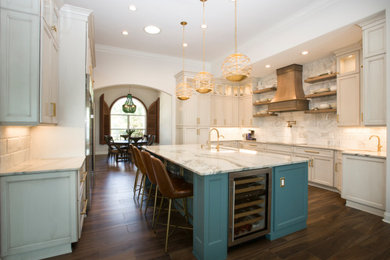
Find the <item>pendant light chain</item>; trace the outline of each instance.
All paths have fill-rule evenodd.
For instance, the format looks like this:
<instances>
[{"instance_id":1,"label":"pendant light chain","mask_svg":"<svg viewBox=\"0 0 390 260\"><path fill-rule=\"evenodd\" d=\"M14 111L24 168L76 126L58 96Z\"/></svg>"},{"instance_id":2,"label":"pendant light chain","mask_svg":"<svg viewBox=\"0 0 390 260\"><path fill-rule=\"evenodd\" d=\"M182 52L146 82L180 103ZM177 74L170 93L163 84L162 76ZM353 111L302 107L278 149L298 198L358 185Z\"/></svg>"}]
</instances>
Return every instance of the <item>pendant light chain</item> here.
<instances>
[{"instance_id":1,"label":"pendant light chain","mask_svg":"<svg viewBox=\"0 0 390 260\"><path fill-rule=\"evenodd\" d=\"M187 100L191 97L192 93L192 87L188 84L187 79L185 73L185 27L187 24L187 22L183 21L179 23L182 25L182 64L183 78L181 82L176 85L176 97L180 100L185 101L183 100Z\"/></svg>"},{"instance_id":2,"label":"pendant light chain","mask_svg":"<svg viewBox=\"0 0 390 260\"><path fill-rule=\"evenodd\" d=\"M238 0L233 1L235 2L235 53L237 53L237 45L238 47L237 38L237 33L238 35L237 30L238 32L237 25L237 2Z\"/></svg>"},{"instance_id":3,"label":"pendant light chain","mask_svg":"<svg viewBox=\"0 0 390 260\"><path fill-rule=\"evenodd\" d=\"M203 35L202 37L203 39L202 47L203 51L203 64L202 69L203 67L202 71L205 71L205 40L206 28L204 28L202 29ZM205 2L203 2L203 25L207 24L205 22Z\"/></svg>"}]
</instances>

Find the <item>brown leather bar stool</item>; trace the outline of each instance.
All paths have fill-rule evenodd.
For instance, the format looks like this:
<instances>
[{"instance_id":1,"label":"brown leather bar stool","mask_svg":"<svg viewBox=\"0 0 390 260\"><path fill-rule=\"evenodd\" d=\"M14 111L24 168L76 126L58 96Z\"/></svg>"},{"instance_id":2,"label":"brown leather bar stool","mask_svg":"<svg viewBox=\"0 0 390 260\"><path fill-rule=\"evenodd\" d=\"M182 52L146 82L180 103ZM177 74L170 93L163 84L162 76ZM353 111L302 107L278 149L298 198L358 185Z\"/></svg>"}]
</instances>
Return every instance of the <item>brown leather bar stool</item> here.
<instances>
[{"instance_id":1,"label":"brown leather bar stool","mask_svg":"<svg viewBox=\"0 0 390 260\"><path fill-rule=\"evenodd\" d=\"M138 157L136 153L135 149L137 149L134 145L130 145L130 148L132 152L133 156L134 163L137 168L134 184L133 190L134 194L134 198L136 197L136 193L138 190L138 195L142 187L143 175L141 167L139 163ZM141 180L141 184L138 184L138 181L139 177L141 171L142 176ZM139 194L138 197L139 199Z\"/></svg>"},{"instance_id":2,"label":"brown leather bar stool","mask_svg":"<svg viewBox=\"0 0 390 260\"><path fill-rule=\"evenodd\" d=\"M155 214L158 194L158 187L157 182L152 164L152 157L149 152L143 151L141 151L142 158L145 166L147 175L151 183L150 190L149 188L148 198L146 202L145 212L145 216L146 216L147 208L148 208L149 200L151 196L151 192L153 188L153 186L155 186L155 190L154 203L153 210L152 227L154 227Z\"/></svg>"},{"instance_id":3,"label":"brown leather bar stool","mask_svg":"<svg viewBox=\"0 0 390 260\"><path fill-rule=\"evenodd\" d=\"M139 202L139 198L140 194L142 194L141 198L141 202L140 209L142 210L143 201L145 190L145 183L147 175L146 174L146 168L142 159L142 156L140 150L135 146L133 146L133 149L135 160L137 163L136 165L142 175L140 187L138 191L138 196L137 198Z\"/></svg>"},{"instance_id":4,"label":"brown leather bar stool","mask_svg":"<svg viewBox=\"0 0 390 260\"><path fill-rule=\"evenodd\" d=\"M168 214L165 245L165 252L167 252L168 246L168 241L172 203L176 199L184 199L193 196L193 188L192 184L185 182L184 179L174 178L170 177L163 163L159 159L152 157L152 163L159 190L163 196L169 199ZM175 227L187 229L191 229L192 228L176 226ZM160 212L163 201L161 198L160 207ZM188 214L185 208L185 214Z\"/></svg>"}]
</instances>

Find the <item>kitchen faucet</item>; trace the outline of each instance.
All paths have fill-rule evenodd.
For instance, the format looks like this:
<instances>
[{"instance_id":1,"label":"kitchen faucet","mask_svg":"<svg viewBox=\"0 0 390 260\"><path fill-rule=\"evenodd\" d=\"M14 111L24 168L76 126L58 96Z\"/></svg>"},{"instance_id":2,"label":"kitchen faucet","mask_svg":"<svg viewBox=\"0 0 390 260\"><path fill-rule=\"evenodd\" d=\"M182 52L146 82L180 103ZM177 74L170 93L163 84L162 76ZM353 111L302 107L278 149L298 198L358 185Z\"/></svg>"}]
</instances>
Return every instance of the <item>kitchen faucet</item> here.
<instances>
[{"instance_id":1,"label":"kitchen faucet","mask_svg":"<svg viewBox=\"0 0 390 260\"><path fill-rule=\"evenodd\" d=\"M383 146L382 146L380 141L380 137L376 135L373 135L369 137L369 141L370 139L371 141L372 137L376 137L378 139L377 152L381 152L381 150Z\"/></svg>"},{"instance_id":2,"label":"kitchen faucet","mask_svg":"<svg viewBox=\"0 0 390 260\"><path fill-rule=\"evenodd\" d=\"M217 144L216 148L218 152L219 151L219 147L220 147L219 141L220 137L224 137L224 136L219 134L219 130L217 128L213 128L209 130L209 132L207 144L209 149L211 150L211 133L214 129L216 131L217 135Z\"/></svg>"}]
</instances>

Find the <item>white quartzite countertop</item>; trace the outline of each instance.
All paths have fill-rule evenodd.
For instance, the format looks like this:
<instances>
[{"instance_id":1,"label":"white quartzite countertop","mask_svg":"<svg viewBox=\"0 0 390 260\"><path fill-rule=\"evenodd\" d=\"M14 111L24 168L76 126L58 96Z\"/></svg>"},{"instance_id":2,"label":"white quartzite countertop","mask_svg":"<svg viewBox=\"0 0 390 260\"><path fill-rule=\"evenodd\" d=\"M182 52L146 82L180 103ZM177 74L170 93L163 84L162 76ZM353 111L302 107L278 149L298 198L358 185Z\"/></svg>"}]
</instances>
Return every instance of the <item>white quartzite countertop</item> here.
<instances>
[{"instance_id":1,"label":"white quartzite countertop","mask_svg":"<svg viewBox=\"0 0 390 260\"><path fill-rule=\"evenodd\" d=\"M189 170L199 175L209 175L222 173L235 172L246 170L258 169L304 162L308 161L301 158L291 158L291 156L287 156L265 153L242 149L226 148L221 148L219 152L213 148L212 151L204 148L203 150L199 144L193 145L162 145L143 147L147 150Z\"/></svg>"},{"instance_id":2,"label":"white quartzite countertop","mask_svg":"<svg viewBox=\"0 0 390 260\"><path fill-rule=\"evenodd\" d=\"M60 172L72 170L77 170L81 168L86 157L73 157L71 158L66 158L44 159L30 160L20 164L5 171L0 171L0 177L13 175L30 174L49 172Z\"/></svg>"}]
</instances>

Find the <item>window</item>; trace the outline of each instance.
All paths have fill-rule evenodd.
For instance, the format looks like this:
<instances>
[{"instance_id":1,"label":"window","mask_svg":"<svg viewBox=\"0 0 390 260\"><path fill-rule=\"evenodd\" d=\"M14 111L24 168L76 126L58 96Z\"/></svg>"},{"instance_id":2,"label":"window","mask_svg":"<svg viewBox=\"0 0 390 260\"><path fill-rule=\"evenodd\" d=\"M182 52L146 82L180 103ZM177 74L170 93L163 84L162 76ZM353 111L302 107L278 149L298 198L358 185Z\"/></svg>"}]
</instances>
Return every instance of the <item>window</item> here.
<instances>
[{"instance_id":1,"label":"window","mask_svg":"<svg viewBox=\"0 0 390 260\"><path fill-rule=\"evenodd\" d=\"M111 131L111 135L115 141L121 139L120 135L126 135L126 129L136 129L132 136L143 136L146 132L146 109L141 101L133 97L133 101L137 108L136 109L135 113L124 113L122 110L122 105L126 102L126 97L124 97L119 99L112 105L111 110L111 125L110 127Z\"/></svg>"}]
</instances>

